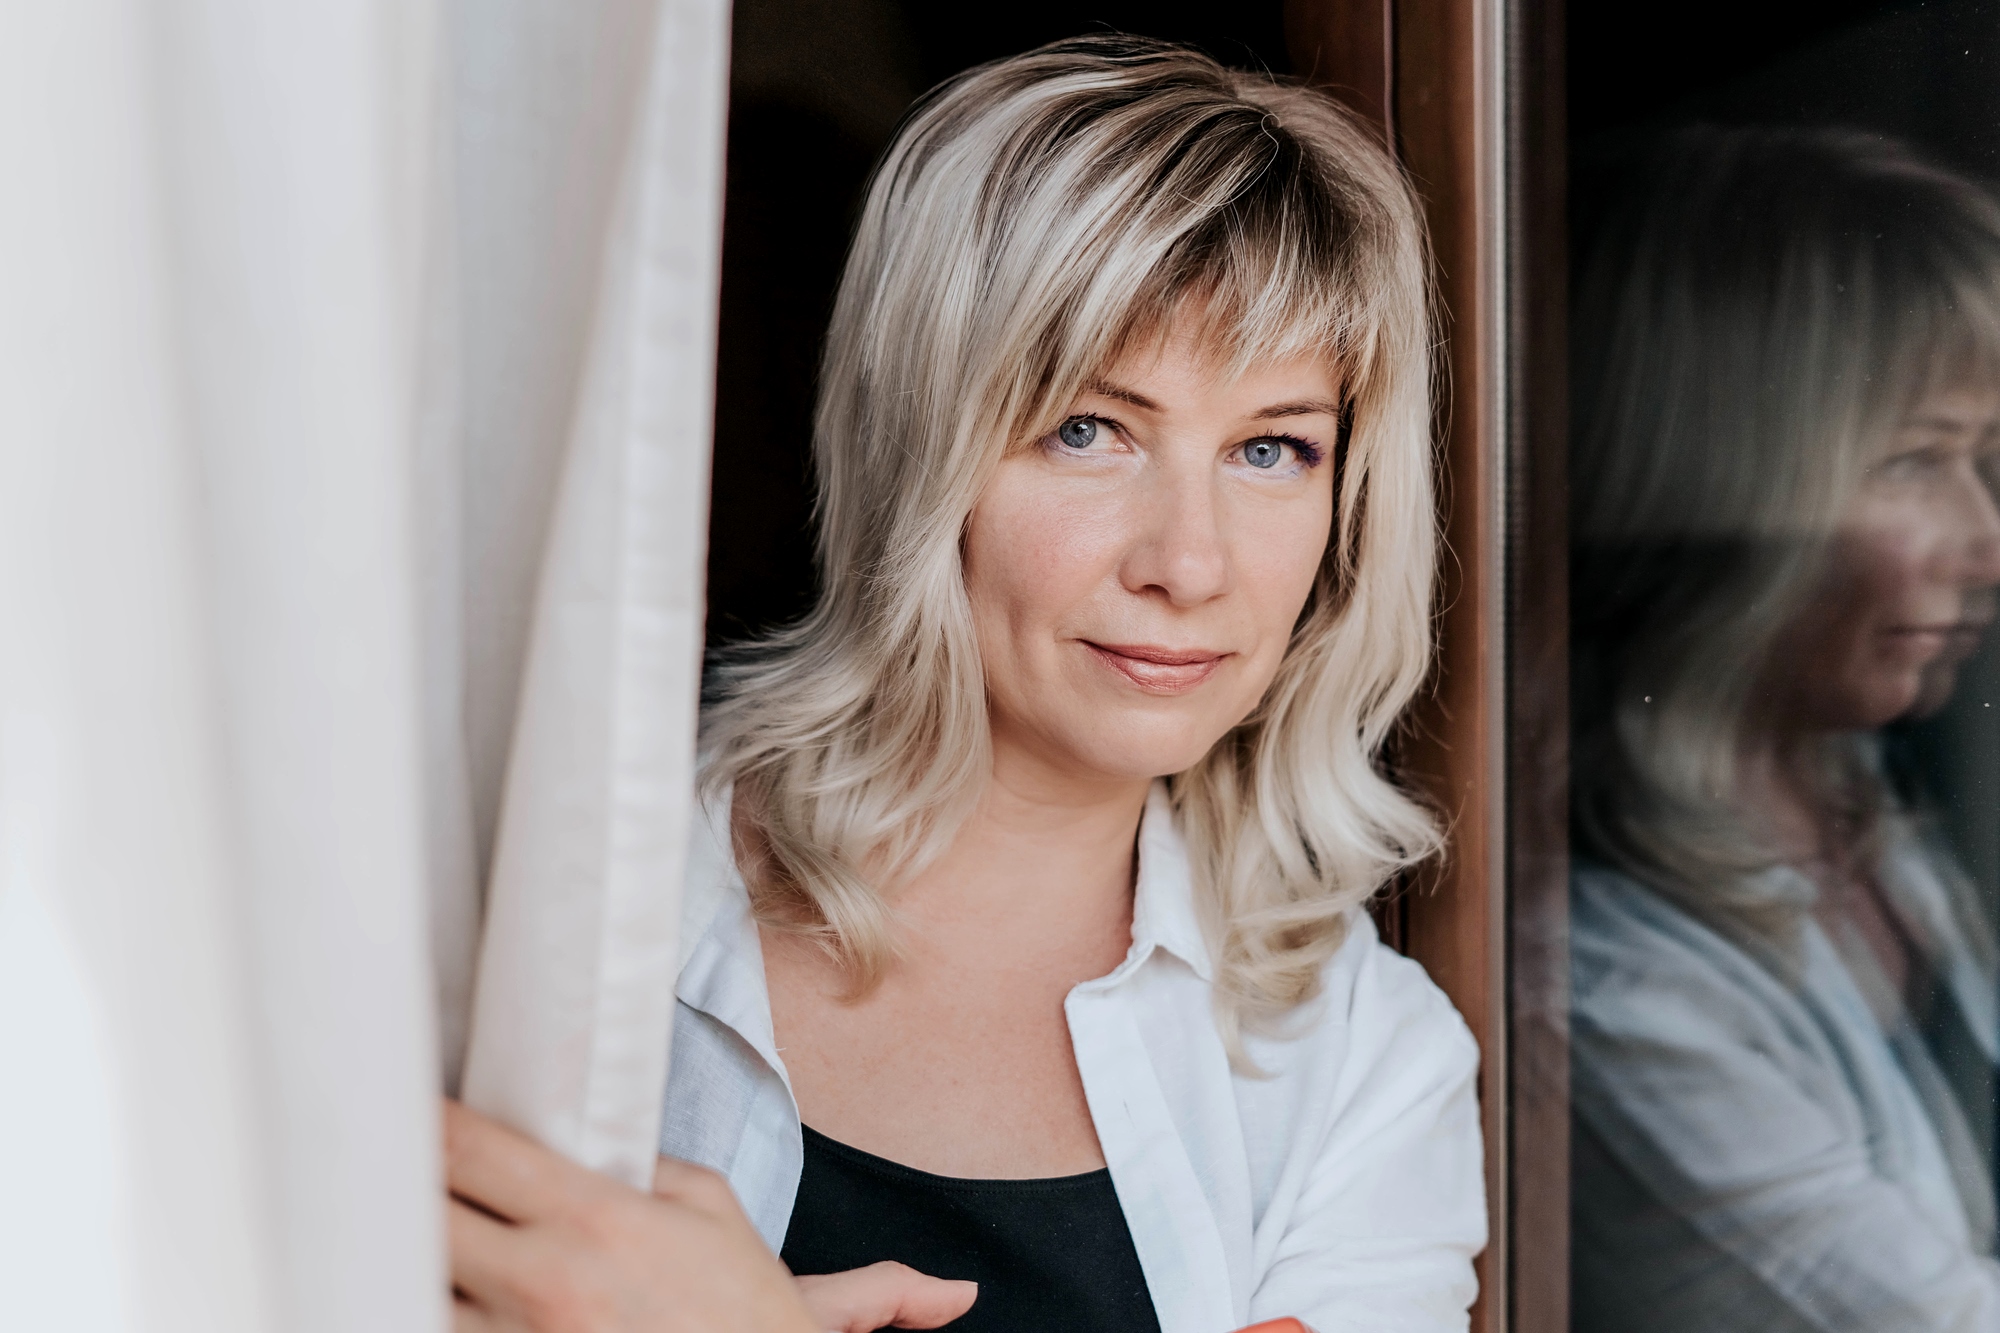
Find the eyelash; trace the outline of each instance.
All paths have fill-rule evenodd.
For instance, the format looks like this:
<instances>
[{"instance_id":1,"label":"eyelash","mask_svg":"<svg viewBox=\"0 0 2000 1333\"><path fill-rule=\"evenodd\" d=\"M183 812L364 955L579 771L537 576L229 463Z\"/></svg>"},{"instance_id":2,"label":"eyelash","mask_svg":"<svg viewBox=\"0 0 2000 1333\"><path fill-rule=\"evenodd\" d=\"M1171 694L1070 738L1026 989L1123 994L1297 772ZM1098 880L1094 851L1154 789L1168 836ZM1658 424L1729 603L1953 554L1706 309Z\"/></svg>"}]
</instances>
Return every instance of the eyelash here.
<instances>
[{"instance_id":1,"label":"eyelash","mask_svg":"<svg viewBox=\"0 0 2000 1333\"><path fill-rule=\"evenodd\" d=\"M1266 433L1244 442L1245 445L1260 440L1272 440L1291 446L1303 467L1309 469L1317 466L1324 459L1324 451L1322 447L1300 437L1285 433Z\"/></svg>"},{"instance_id":2,"label":"eyelash","mask_svg":"<svg viewBox=\"0 0 2000 1333\"><path fill-rule=\"evenodd\" d=\"M1318 466L1326 456L1323 447L1299 436L1282 432L1266 432L1238 444L1239 449L1260 440L1276 441L1292 448L1301 466L1308 469ZM1090 420L1124 435L1125 430L1122 424L1111 418L1093 414L1083 414L1063 419L1065 423L1076 420Z\"/></svg>"},{"instance_id":3,"label":"eyelash","mask_svg":"<svg viewBox=\"0 0 2000 1333\"><path fill-rule=\"evenodd\" d=\"M1875 475L1886 478L1906 477L1923 472L1934 471L1944 463L1937 450L1925 448L1906 451L1883 460L1875 465L1872 470Z\"/></svg>"}]
</instances>

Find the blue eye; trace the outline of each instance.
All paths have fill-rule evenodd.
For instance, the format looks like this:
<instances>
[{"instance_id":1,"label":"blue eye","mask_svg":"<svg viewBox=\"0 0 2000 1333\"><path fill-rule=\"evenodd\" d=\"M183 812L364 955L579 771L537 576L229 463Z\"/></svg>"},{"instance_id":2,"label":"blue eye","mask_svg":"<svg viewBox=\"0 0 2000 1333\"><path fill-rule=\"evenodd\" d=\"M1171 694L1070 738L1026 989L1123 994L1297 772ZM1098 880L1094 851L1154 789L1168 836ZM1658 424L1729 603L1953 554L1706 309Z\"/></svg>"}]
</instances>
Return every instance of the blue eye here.
<instances>
[{"instance_id":1,"label":"blue eye","mask_svg":"<svg viewBox=\"0 0 2000 1333\"><path fill-rule=\"evenodd\" d=\"M1243 446L1243 458L1250 466L1262 469L1268 469L1277 465L1283 459L1284 445L1281 441L1267 438L1250 441Z\"/></svg>"},{"instance_id":2,"label":"blue eye","mask_svg":"<svg viewBox=\"0 0 2000 1333\"><path fill-rule=\"evenodd\" d=\"M1086 449L1096 440L1098 432L1098 424L1094 419L1086 417L1076 417L1063 422L1056 432L1059 440L1065 447L1073 449Z\"/></svg>"}]
</instances>

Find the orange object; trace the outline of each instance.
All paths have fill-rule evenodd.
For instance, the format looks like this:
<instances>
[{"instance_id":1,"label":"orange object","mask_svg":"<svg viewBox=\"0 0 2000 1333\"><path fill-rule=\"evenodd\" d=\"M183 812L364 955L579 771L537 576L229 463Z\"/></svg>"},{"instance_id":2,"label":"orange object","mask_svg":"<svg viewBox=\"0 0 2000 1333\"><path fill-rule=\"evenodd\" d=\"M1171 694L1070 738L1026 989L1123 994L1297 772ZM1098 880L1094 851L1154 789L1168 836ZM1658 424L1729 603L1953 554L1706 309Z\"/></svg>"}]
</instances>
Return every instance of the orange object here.
<instances>
[{"instance_id":1,"label":"orange object","mask_svg":"<svg viewBox=\"0 0 2000 1333\"><path fill-rule=\"evenodd\" d=\"M1263 1322L1240 1330L1237 1333L1312 1333L1307 1327L1295 1318L1285 1318Z\"/></svg>"}]
</instances>

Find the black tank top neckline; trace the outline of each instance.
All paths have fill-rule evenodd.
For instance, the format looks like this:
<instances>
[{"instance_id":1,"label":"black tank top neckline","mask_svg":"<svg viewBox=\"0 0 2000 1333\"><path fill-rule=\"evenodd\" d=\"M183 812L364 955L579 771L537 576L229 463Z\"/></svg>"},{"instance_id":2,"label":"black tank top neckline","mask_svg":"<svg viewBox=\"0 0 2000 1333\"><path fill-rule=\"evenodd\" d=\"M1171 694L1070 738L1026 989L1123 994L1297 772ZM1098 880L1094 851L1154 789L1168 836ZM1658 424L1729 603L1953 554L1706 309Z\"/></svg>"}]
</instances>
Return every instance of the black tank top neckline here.
<instances>
[{"instance_id":1,"label":"black tank top neckline","mask_svg":"<svg viewBox=\"0 0 2000 1333\"><path fill-rule=\"evenodd\" d=\"M1159 1323L1108 1168L1069 1176L1016 1179L973 1179L936 1175L861 1151L804 1126L804 1173L780 1257L797 1275L831 1273L892 1259L937 1277L976 1280L979 1298L965 1316L945 1327L964 1333L1154 1333Z\"/></svg>"}]
</instances>

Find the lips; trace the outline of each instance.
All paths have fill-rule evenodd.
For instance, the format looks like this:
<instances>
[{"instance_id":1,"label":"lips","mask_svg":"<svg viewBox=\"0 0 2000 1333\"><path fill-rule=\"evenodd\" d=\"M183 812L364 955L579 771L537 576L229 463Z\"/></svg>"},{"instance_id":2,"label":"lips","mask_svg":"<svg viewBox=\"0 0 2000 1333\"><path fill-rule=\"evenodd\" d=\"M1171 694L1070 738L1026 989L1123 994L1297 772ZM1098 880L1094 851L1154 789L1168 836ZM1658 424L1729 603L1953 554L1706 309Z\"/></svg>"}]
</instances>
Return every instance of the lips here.
<instances>
[{"instance_id":1,"label":"lips","mask_svg":"<svg viewBox=\"0 0 2000 1333\"><path fill-rule=\"evenodd\" d=\"M1149 693L1167 695L1183 693L1196 687L1209 678L1229 654L1201 649L1179 649L1153 645L1109 644L1081 641L1096 659L1134 685Z\"/></svg>"},{"instance_id":2,"label":"lips","mask_svg":"<svg viewBox=\"0 0 2000 1333\"><path fill-rule=\"evenodd\" d=\"M1919 658L1926 661L1944 657L1959 661L1973 654L1991 622L1983 618L1929 626L1906 626L1893 628L1888 631L1891 640L1905 645Z\"/></svg>"}]
</instances>

